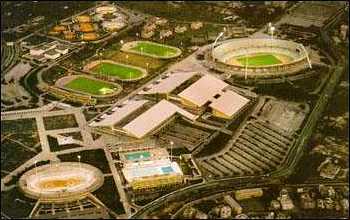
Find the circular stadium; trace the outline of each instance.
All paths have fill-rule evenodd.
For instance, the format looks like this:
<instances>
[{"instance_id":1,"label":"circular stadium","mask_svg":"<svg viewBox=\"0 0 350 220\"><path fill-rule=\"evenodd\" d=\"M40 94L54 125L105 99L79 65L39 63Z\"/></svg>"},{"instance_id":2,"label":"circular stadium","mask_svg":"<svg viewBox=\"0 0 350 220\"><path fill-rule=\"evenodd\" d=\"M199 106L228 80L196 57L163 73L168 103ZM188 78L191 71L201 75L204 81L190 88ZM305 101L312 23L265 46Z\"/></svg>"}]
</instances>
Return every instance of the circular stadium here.
<instances>
[{"instance_id":1,"label":"circular stadium","mask_svg":"<svg viewBox=\"0 0 350 220\"><path fill-rule=\"evenodd\" d=\"M276 39L261 39L242 38L238 39L232 39L218 43L215 48L210 48L207 57L211 67L221 72L228 73L234 78L243 79L262 79L277 78L283 76L288 76L293 75L311 66L307 52L303 45L291 41Z\"/></svg>"},{"instance_id":2,"label":"circular stadium","mask_svg":"<svg viewBox=\"0 0 350 220\"><path fill-rule=\"evenodd\" d=\"M19 181L19 186L26 196L33 199L39 199L43 202L65 202L83 198L103 185L104 180L103 173L98 169L88 164L73 162L63 162L52 165L46 165L37 167L29 171L22 175Z\"/></svg>"}]
</instances>

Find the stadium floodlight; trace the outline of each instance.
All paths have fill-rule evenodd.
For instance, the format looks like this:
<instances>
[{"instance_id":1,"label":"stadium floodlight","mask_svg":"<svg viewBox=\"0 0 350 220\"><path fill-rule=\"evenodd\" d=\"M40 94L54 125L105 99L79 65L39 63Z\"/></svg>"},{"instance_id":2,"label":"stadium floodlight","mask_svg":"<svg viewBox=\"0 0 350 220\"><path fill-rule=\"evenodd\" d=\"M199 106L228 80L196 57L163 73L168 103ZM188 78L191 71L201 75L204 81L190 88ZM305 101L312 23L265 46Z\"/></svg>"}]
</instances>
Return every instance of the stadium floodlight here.
<instances>
[{"instance_id":1,"label":"stadium floodlight","mask_svg":"<svg viewBox=\"0 0 350 220\"><path fill-rule=\"evenodd\" d=\"M217 44L218 39L222 37L224 33L225 32L220 32L218 36L215 40L212 47L212 51L214 49L216 42Z\"/></svg>"},{"instance_id":2,"label":"stadium floodlight","mask_svg":"<svg viewBox=\"0 0 350 220\"><path fill-rule=\"evenodd\" d=\"M172 161L172 150L174 143L173 141L170 141L171 149L170 147L171 155L170 157Z\"/></svg>"},{"instance_id":3,"label":"stadium floodlight","mask_svg":"<svg viewBox=\"0 0 350 220\"><path fill-rule=\"evenodd\" d=\"M79 168L81 168L81 163L80 162L81 156L79 154L77 157L79 161Z\"/></svg>"},{"instance_id":4,"label":"stadium floodlight","mask_svg":"<svg viewBox=\"0 0 350 220\"><path fill-rule=\"evenodd\" d=\"M273 27L272 25L270 29L271 31L271 37L273 40L273 36L275 29L274 25Z\"/></svg>"},{"instance_id":5,"label":"stadium floodlight","mask_svg":"<svg viewBox=\"0 0 350 220\"><path fill-rule=\"evenodd\" d=\"M37 165L37 161L34 161L35 169L36 177L37 175L37 168L36 163Z\"/></svg>"}]
</instances>

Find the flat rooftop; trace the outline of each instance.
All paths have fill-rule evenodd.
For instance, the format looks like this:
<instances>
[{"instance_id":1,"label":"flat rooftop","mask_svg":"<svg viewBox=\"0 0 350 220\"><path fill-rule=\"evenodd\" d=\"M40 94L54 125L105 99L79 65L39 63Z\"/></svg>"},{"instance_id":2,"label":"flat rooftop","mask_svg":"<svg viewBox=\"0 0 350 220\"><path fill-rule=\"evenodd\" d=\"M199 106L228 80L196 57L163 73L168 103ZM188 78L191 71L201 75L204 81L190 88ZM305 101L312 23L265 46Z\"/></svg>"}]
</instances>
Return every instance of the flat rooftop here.
<instances>
[{"instance_id":1,"label":"flat rooftop","mask_svg":"<svg viewBox=\"0 0 350 220\"><path fill-rule=\"evenodd\" d=\"M156 160L137 163L134 163L130 165L123 168L122 171L127 181L130 182L140 179L154 176L169 175L183 175L183 174L179 166L176 162L172 162L168 159L165 159L161 160Z\"/></svg>"},{"instance_id":2,"label":"flat rooftop","mask_svg":"<svg viewBox=\"0 0 350 220\"><path fill-rule=\"evenodd\" d=\"M122 120L126 117L134 112L148 102L150 102L147 100L130 100L120 104L116 105L111 111L113 112L110 114L106 113L101 116L102 120L98 121L94 121L90 123L90 126L96 127L101 126L112 126L116 124Z\"/></svg>"},{"instance_id":3,"label":"flat rooftop","mask_svg":"<svg viewBox=\"0 0 350 220\"><path fill-rule=\"evenodd\" d=\"M221 80L213 76L209 75L205 75L179 94L180 97L191 102L192 103L200 107L213 98L216 94L221 93L221 92L224 88L228 86L228 84Z\"/></svg>"},{"instance_id":4,"label":"flat rooftop","mask_svg":"<svg viewBox=\"0 0 350 220\"><path fill-rule=\"evenodd\" d=\"M168 73L162 76L153 84L147 86L148 90L139 92L139 94L152 94L161 93L163 94L172 92L172 91L198 73L194 72L175 72L173 73Z\"/></svg>"},{"instance_id":5,"label":"flat rooftop","mask_svg":"<svg viewBox=\"0 0 350 220\"><path fill-rule=\"evenodd\" d=\"M210 107L230 117L231 117L248 103L249 103L250 100L240 95L233 91L229 90L227 90L220 95L220 97L212 101L212 103L208 106Z\"/></svg>"},{"instance_id":6,"label":"flat rooftop","mask_svg":"<svg viewBox=\"0 0 350 220\"><path fill-rule=\"evenodd\" d=\"M174 104L166 100L162 100L142 114L129 123L122 128L131 135L136 137L141 138L161 125L177 113L194 121L198 116L192 114L186 111Z\"/></svg>"}]
</instances>

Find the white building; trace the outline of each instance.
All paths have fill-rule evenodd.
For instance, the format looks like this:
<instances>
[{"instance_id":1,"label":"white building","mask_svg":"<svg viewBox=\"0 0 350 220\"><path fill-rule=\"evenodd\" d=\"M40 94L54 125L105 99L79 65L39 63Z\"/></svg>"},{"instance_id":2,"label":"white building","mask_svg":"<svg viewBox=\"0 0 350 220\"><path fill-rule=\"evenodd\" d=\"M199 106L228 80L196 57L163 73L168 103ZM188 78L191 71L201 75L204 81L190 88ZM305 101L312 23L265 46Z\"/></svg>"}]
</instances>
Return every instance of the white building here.
<instances>
[{"instance_id":1,"label":"white building","mask_svg":"<svg viewBox=\"0 0 350 220\"><path fill-rule=\"evenodd\" d=\"M50 49L52 50L49 50L44 53L44 57L48 59L56 59L62 55L54 49Z\"/></svg>"},{"instance_id":2,"label":"white building","mask_svg":"<svg viewBox=\"0 0 350 220\"><path fill-rule=\"evenodd\" d=\"M126 26L126 22L123 20L118 19L114 19L110 21L106 21L102 22L102 27L108 31L112 31L119 30Z\"/></svg>"},{"instance_id":3,"label":"white building","mask_svg":"<svg viewBox=\"0 0 350 220\"><path fill-rule=\"evenodd\" d=\"M58 45L55 49L57 52L63 55L68 53L69 52L69 48L63 45Z\"/></svg>"},{"instance_id":4,"label":"white building","mask_svg":"<svg viewBox=\"0 0 350 220\"><path fill-rule=\"evenodd\" d=\"M230 207L228 206L223 206L220 210L220 218L222 218L226 219L231 217L232 211Z\"/></svg>"},{"instance_id":5,"label":"white building","mask_svg":"<svg viewBox=\"0 0 350 220\"><path fill-rule=\"evenodd\" d=\"M30 55L35 56L39 56L44 54L45 52L46 51L42 48L40 47L36 47L38 48L31 48L30 51Z\"/></svg>"}]
</instances>

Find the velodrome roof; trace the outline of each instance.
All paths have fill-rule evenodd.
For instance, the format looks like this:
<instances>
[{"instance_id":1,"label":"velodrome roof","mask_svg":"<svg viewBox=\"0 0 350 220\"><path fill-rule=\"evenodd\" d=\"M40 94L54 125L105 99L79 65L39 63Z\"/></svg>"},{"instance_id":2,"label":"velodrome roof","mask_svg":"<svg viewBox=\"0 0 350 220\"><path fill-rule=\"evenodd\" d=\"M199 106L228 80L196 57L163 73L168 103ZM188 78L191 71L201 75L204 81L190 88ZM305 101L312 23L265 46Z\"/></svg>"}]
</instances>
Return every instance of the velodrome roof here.
<instances>
[{"instance_id":1,"label":"velodrome roof","mask_svg":"<svg viewBox=\"0 0 350 220\"><path fill-rule=\"evenodd\" d=\"M179 166L176 162L172 162L168 159L165 159L161 160L157 160L149 161L138 163L134 163L131 165L127 166L122 169L122 171L127 181L130 182L137 179L149 177L157 175L183 175L183 174Z\"/></svg>"},{"instance_id":2,"label":"velodrome roof","mask_svg":"<svg viewBox=\"0 0 350 220\"><path fill-rule=\"evenodd\" d=\"M198 116L192 114L186 111L174 104L166 100L162 100L142 114L126 125L122 128L130 134L138 138L141 138L153 130L166 121L176 113L178 113L194 121Z\"/></svg>"},{"instance_id":3,"label":"velodrome roof","mask_svg":"<svg viewBox=\"0 0 350 220\"><path fill-rule=\"evenodd\" d=\"M222 89L229 85L228 84L221 80L213 76L209 75L205 75L186 89L179 94L180 97L189 101L198 106L202 106L208 101L212 99L216 94L221 93Z\"/></svg>"},{"instance_id":4,"label":"velodrome roof","mask_svg":"<svg viewBox=\"0 0 350 220\"><path fill-rule=\"evenodd\" d=\"M149 101L147 100L130 100L126 102L124 102L122 106L116 106L112 109L113 113L109 115L106 113L101 116L102 120L98 122L94 121L89 125L94 126L112 126L114 125L133 112L140 108Z\"/></svg>"},{"instance_id":5,"label":"velodrome roof","mask_svg":"<svg viewBox=\"0 0 350 220\"><path fill-rule=\"evenodd\" d=\"M250 101L250 100L240 95L233 91L230 90L224 91L218 99L214 99L210 105L208 106L230 117L234 115L237 112Z\"/></svg>"},{"instance_id":6,"label":"velodrome roof","mask_svg":"<svg viewBox=\"0 0 350 220\"><path fill-rule=\"evenodd\" d=\"M162 78L162 77L158 80L159 84L152 84L148 86L149 90L147 91L142 91L138 93L141 94L147 94L164 93L168 93L172 91L182 84L183 83L188 80L196 74L196 72L176 72L174 73L170 73L166 74L167 78L163 79Z\"/></svg>"}]
</instances>

